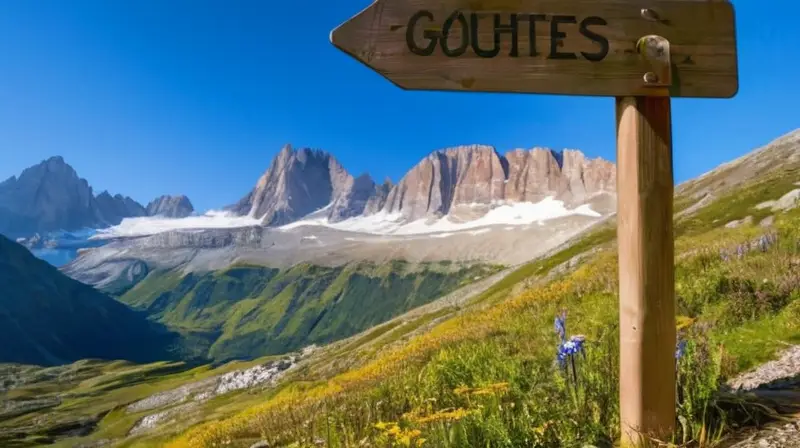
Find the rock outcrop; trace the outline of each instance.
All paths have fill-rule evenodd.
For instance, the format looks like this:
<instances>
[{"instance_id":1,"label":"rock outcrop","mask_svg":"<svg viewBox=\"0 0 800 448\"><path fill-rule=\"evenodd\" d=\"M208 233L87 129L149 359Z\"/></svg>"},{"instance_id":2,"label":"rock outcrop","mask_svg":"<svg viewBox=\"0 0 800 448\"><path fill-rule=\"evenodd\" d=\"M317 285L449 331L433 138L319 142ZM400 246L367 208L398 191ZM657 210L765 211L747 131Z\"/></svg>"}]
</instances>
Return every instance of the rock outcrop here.
<instances>
[{"instance_id":1,"label":"rock outcrop","mask_svg":"<svg viewBox=\"0 0 800 448\"><path fill-rule=\"evenodd\" d=\"M382 184L378 185L379 184L374 185L373 191L370 196L365 205L363 212L364 215L371 215L381 211L384 207L389 194L394 186L390 179L386 178Z\"/></svg>"},{"instance_id":2,"label":"rock outcrop","mask_svg":"<svg viewBox=\"0 0 800 448\"><path fill-rule=\"evenodd\" d=\"M184 195L171 196L167 195L163 195L148 203L146 210L147 216L161 216L169 218L181 218L189 216L194 212L194 208L190 200Z\"/></svg>"}]
</instances>

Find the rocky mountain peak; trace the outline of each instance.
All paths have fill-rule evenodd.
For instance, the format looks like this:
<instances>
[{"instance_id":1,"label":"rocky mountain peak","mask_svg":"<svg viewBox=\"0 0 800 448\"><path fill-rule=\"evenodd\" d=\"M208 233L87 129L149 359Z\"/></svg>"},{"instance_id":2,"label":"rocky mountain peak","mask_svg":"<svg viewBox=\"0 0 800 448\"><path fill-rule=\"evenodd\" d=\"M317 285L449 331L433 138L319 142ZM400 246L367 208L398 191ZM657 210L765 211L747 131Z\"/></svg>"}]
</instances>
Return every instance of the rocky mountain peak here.
<instances>
[{"instance_id":1,"label":"rocky mountain peak","mask_svg":"<svg viewBox=\"0 0 800 448\"><path fill-rule=\"evenodd\" d=\"M65 171L71 173L77 174L73 168L68 164L67 164L62 156L53 156L42 162L48 171L53 172Z\"/></svg>"},{"instance_id":2,"label":"rocky mountain peak","mask_svg":"<svg viewBox=\"0 0 800 448\"><path fill-rule=\"evenodd\" d=\"M340 180L334 189L334 199L328 214L328 218L332 223L363 214L368 203L375 193L375 183L369 174L364 173L355 179L344 171L342 171Z\"/></svg>"},{"instance_id":3,"label":"rocky mountain peak","mask_svg":"<svg viewBox=\"0 0 800 448\"><path fill-rule=\"evenodd\" d=\"M98 228L119 224L124 218L144 216L148 213L141 204L129 197L104 191L95 196L87 180L80 177L73 167L60 156L53 156L23 170L19 176L13 176L0 184L0 233L14 237L28 237L36 233L44 233L61 230L72 231L84 228Z\"/></svg>"},{"instance_id":4,"label":"rocky mountain peak","mask_svg":"<svg viewBox=\"0 0 800 448\"><path fill-rule=\"evenodd\" d=\"M95 203L96 215L98 219L98 224L105 225L114 225L118 224L124 219L130 217L139 217L147 215L146 211L143 206L131 198L120 194L111 195L108 191L102 191L95 199Z\"/></svg>"},{"instance_id":5,"label":"rocky mountain peak","mask_svg":"<svg viewBox=\"0 0 800 448\"><path fill-rule=\"evenodd\" d=\"M148 203L146 210L147 216L160 216L170 218L182 218L190 215L195 211L189 198L184 195L179 195L173 196L167 195L163 195Z\"/></svg>"},{"instance_id":6,"label":"rocky mountain peak","mask_svg":"<svg viewBox=\"0 0 800 448\"><path fill-rule=\"evenodd\" d=\"M24 170L17 178L13 177L0 185L0 233L17 236L26 236L36 232L50 231L68 227L79 228L84 224L97 218L92 190L87 181L78 177L74 169L60 157L52 157Z\"/></svg>"},{"instance_id":7,"label":"rocky mountain peak","mask_svg":"<svg viewBox=\"0 0 800 448\"><path fill-rule=\"evenodd\" d=\"M80 178L72 166L66 163L62 156L54 156L42 161L38 164L25 169L20 175L18 180L23 181L36 181L40 182L44 181L59 180L63 179L83 183L88 187L88 182Z\"/></svg>"},{"instance_id":8,"label":"rocky mountain peak","mask_svg":"<svg viewBox=\"0 0 800 448\"><path fill-rule=\"evenodd\" d=\"M285 145L275 157L267 170L261 177L252 191L229 209L235 213L260 218L265 225L281 225L291 222L326 206L343 194L352 186L353 179L333 156L323 151L307 148L295 149L290 145Z\"/></svg>"}]
</instances>

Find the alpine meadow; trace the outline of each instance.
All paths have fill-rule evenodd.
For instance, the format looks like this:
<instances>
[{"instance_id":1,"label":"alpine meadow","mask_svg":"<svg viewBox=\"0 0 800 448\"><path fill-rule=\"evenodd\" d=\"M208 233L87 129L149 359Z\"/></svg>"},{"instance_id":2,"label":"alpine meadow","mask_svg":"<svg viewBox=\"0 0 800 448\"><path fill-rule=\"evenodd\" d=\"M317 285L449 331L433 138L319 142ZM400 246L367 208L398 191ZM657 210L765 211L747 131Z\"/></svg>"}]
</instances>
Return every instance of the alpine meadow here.
<instances>
[{"instance_id":1,"label":"alpine meadow","mask_svg":"<svg viewBox=\"0 0 800 448\"><path fill-rule=\"evenodd\" d=\"M756 2L657 0L483 0L233 1L54 2L11 0L0 4L0 341L0 447L6 448L358 448L601 448L626 447L721 448L800 448L800 132L794 111L800 95L785 78L798 70L786 51L800 38L794 23L800 4L761 5Z\"/></svg>"}]
</instances>

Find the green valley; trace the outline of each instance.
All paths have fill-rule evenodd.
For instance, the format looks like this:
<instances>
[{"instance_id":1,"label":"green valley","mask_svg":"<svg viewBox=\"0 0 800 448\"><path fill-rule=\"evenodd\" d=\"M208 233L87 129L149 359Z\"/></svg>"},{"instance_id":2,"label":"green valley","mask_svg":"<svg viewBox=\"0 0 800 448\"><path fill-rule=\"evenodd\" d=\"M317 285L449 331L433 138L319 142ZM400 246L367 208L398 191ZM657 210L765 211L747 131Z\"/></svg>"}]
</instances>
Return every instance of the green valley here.
<instances>
[{"instance_id":1,"label":"green valley","mask_svg":"<svg viewBox=\"0 0 800 448\"><path fill-rule=\"evenodd\" d=\"M431 301L461 286L495 273L499 268L494 266L450 263L410 263L396 261L384 264L356 263L338 267L324 267L305 263L281 270L260 266L238 265L216 272L182 274L176 271L154 271L135 287L120 297L121 301L148 314L151 318L185 334L193 341L207 341L209 357L216 360L240 359L288 352L313 344L324 344L353 335Z\"/></svg>"}]
</instances>

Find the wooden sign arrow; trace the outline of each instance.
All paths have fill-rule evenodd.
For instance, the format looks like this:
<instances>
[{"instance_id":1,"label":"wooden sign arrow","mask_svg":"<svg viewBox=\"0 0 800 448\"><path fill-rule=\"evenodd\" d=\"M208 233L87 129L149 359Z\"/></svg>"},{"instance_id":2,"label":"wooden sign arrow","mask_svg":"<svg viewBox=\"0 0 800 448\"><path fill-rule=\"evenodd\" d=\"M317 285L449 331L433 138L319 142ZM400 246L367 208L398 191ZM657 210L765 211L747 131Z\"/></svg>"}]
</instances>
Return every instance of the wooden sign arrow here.
<instances>
[{"instance_id":1,"label":"wooden sign arrow","mask_svg":"<svg viewBox=\"0 0 800 448\"><path fill-rule=\"evenodd\" d=\"M729 98L739 91L734 9L729 2L668 0L378 0L333 31L330 39L334 45L379 73L403 89L557 94L599 96L653 96ZM643 51L643 39L658 39L653 51Z\"/></svg>"}]
</instances>

